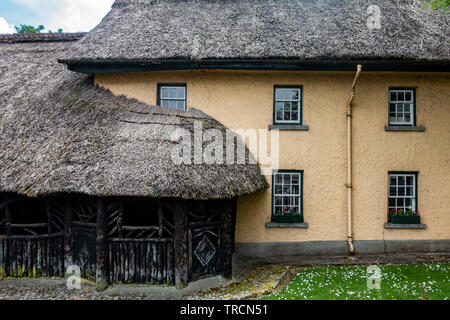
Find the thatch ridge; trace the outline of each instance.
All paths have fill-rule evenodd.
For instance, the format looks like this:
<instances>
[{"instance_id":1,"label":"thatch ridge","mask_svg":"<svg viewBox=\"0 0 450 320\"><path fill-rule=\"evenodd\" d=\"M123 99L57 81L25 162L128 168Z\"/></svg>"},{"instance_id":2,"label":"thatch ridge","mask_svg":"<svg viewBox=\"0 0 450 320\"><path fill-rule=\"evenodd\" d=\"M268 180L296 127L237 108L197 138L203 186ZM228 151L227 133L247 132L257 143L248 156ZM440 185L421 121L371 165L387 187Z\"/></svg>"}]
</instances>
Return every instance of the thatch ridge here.
<instances>
[{"instance_id":1,"label":"thatch ridge","mask_svg":"<svg viewBox=\"0 0 450 320\"><path fill-rule=\"evenodd\" d=\"M37 33L33 34L28 33L20 34L0 34L0 43L10 43L33 42L42 42L46 41L51 42L56 42L61 41L65 42L70 41L76 41L83 37L87 33L80 32L78 33Z\"/></svg>"},{"instance_id":2,"label":"thatch ridge","mask_svg":"<svg viewBox=\"0 0 450 320\"><path fill-rule=\"evenodd\" d=\"M0 149L0 192L16 192L30 196L38 196L63 192L105 196L131 196L176 197L187 199L205 199L228 198L266 188L268 184L257 165L176 165L171 162L170 153L175 146L171 138L174 128L180 127L192 132L194 121L201 121L204 128L226 129L219 122L197 110L182 111L148 105L142 102L122 96L116 96L107 90L94 86L92 77L71 72L56 61L56 55L66 52L68 42L32 42L28 43L0 43Z\"/></svg>"},{"instance_id":3,"label":"thatch ridge","mask_svg":"<svg viewBox=\"0 0 450 320\"><path fill-rule=\"evenodd\" d=\"M439 13L421 9L421 4L413 0L380 0L375 2L366 0L180 0L116 0L111 10L100 24L74 46L73 50L60 57L63 61L73 63L81 62L177 60L189 60L193 61L239 59L295 59L305 61L318 60L322 61L373 60L450 61L450 29L447 17ZM367 28L368 7L375 4L381 8L381 30Z\"/></svg>"}]
</instances>

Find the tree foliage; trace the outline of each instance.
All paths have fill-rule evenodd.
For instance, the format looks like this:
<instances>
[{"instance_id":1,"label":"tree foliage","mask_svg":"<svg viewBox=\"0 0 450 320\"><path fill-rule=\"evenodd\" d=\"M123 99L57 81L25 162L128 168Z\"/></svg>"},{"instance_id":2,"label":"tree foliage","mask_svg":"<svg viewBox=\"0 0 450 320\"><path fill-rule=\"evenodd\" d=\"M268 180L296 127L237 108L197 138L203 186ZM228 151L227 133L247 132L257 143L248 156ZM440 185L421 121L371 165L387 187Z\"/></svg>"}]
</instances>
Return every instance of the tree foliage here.
<instances>
[{"instance_id":1,"label":"tree foliage","mask_svg":"<svg viewBox=\"0 0 450 320\"><path fill-rule=\"evenodd\" d=\"M36 27L29 25L28 25L23 24L19 26L15 26L16 32L20 34L31 33L40 33L43 29L44 31L44 26L42 25L38 25L40 26Z\"/></svg>"},{"instance_id":2,"label":"tree foliage","mask_svg":"<svg viewBox=\"0 0 450 320\"><path fill-rule=\"evenodd\" d=\"M424 4L424 8L430 8L433 10L442 10L443 13L448 16L449 11L450 7L450 0L421 0Z\"/></svg>"},{"instance_id":3,"label":"tree foliage","mask_svg":"<svg viewBox=\"0 0 450 320\"><path fill-rule=\"evenodd\" d=\"M31 33L35 34L36 33L42 33L40 32L46 28L42 25L38 25L40 26L36 27L29 25L28 25L23 24L19 26L15 26L16 32L20 34ZM55 32L58 33L62 33L64 29L60 28ZM54 33L53 31L49 30L48 32L50 33Z\"/></svg>"}]
</instances>

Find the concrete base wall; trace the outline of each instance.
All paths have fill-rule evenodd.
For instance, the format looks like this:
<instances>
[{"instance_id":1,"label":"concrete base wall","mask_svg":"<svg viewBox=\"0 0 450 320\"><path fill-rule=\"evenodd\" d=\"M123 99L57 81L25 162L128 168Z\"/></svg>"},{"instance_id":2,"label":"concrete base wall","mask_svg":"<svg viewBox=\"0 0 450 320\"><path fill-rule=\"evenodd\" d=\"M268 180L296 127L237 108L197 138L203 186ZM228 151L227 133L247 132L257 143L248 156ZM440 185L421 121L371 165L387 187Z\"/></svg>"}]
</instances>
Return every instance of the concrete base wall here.
<instances>
[{"instance_id":1,"label":"concrete base wall","mask_svg":"<svg viewBox=\"0 0 450 320\"><path fill-rule=\"evenodd\" d=\"M345 255L349 253L346 241L307 241L303 242L274 242L252 243L236 243L235 248L235 252L243 257L261 258L279 256L301 256L324 255ZM380 254L403 253L421 253L444 252L450 252L450 238L443 240L367 240L353 241L355 254Z\"/></svg>"}]
</instances>

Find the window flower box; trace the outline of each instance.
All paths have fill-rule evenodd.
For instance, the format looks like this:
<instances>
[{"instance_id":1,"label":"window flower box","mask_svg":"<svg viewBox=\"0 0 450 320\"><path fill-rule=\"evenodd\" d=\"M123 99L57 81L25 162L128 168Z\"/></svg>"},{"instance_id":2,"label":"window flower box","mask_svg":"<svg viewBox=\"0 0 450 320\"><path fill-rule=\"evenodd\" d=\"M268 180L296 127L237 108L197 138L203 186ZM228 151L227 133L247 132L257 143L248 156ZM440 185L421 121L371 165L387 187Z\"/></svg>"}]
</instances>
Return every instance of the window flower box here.
<instances>
[{"instance_id":1,"label":"window flower box","mask_svg":"<svg viewBox=\"0 0 450 320\"><path fill-rule=\"evenodd\" d=\"M418 211L413 211L410 209L405 210L405 211L401 209L397 210L394 209L389 212L389 222L395 224L420 224L420 216Z\"/></svg>"},{"instance_id":2,"label":"window flower box","mask_svg":"<svg viewBox=\"0 0 450 320\"><path fill-rule=\"evenodd\" d=\"M285 209L286 210L282 213L278 213L273 215L273 222L282 223L302 223L303 221L303 214L298 212L293 211L291 210L289 211Z\"/></svg>"}]
</instances>

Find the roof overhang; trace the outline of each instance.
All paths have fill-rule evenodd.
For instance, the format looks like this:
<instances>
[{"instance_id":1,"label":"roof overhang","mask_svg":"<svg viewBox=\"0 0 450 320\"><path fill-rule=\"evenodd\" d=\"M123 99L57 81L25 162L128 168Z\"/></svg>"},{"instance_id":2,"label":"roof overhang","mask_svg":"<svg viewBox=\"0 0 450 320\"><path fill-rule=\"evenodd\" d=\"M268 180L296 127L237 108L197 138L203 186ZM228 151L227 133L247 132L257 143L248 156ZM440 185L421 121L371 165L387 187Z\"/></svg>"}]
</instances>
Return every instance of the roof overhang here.
<instances>
[{"instance_id":1,"label":"roof overhang","mask_svg":"<svg viewBox=\"0 0 450 320\"><path fill-rule=\"evenodd\" d=\"M59 62L66 64L69 70L84 73L101 73L136 72L151 71L174 70L214 69L235 70L257 70L304 71L354 71L358 64L363 65L365 71L384 72L388 71L405 72L450 72L450 61L397 60L313 60L315 61L277 59L271 60L230 60L224 59L192 61L194 60L130 60L68 60L60 59Z\"/></svg>"}]
</instances>

